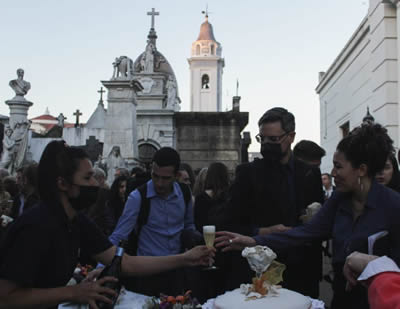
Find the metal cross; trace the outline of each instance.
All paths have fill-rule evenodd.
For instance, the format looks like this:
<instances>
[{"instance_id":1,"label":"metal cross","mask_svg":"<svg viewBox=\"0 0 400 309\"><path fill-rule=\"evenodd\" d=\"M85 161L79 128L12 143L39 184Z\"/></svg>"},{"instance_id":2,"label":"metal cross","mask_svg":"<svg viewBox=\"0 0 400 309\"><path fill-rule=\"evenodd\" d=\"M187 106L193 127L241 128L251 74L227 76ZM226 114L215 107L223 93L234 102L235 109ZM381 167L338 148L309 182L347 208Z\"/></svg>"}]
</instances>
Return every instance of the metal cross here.
<instances>
[{"instance_id":1,"label":"metal cross","mask_svg":"<svg viewBox=\"0 0 400 309\"><path fill-rule=\"evenodd\" d=\"M72 114L75 116L76 116L76 120L75 127L79 126L79 116L83 115L82 114L78 108L75 113Z\"/></svg>"},{"instance_id":2,"label":"metal cross","mask_svg":"<svg viewBox=\"0 0 400 309\"><path fill-rule=\"evenodd\" d=\"M147 15L151 16L151 28L154 29L155 17L156 16L160 15L158 11L157 13L153 7L151 12L147 12Z\"/></svg>"},{"instance_id":3,"label":"metal cross","mask_svg":"<svg viewBox=\"0 0 400 309\"><path fill-rule=\"evenodd\" d=\"M96 92L100 93L100 100L102 103L103 99L103 93L107 92L104 90L103 91L103 87L101 87L101 89Z\"/></svg>"}]
</instances>

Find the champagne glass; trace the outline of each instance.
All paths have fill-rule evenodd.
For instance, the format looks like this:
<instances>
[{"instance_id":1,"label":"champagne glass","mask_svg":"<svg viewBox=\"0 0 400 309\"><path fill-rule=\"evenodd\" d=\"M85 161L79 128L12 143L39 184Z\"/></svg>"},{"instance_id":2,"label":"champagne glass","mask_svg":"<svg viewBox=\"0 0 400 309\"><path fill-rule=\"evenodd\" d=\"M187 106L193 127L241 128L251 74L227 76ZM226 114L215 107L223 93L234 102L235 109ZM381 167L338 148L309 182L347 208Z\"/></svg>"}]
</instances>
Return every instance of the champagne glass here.
<instances>
[{"instance_id":1,"label":"champagne glass","mask_svg":"<svg viewBox=\"0 0 400 309\"><path fill-rule=\"evenodd\" d=\"M205 242L205 243L208 248L212 248L214 246L215 234L216 229L214 225L209 225L207 226L203 226L203 235ZM213 267L211 258L210 257L209 265L210 266L204 269L207 270L213 270L218 268L214 266Z\"/></svg>"}]
</instances>

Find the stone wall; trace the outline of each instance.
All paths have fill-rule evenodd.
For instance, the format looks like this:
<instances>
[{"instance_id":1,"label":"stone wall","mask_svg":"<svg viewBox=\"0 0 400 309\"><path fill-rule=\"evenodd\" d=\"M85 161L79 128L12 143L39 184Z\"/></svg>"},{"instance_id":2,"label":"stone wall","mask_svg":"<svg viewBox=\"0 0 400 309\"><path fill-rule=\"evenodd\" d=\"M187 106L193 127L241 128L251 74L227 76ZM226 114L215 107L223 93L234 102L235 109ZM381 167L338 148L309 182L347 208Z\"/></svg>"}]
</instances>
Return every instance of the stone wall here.
<instances>
[{"instance_id":1,"label":"stone wall","mask_svg":"<svg viewBox=\"0 0 400 309\"><path fill-rule=\"evenodd\" d=\"M177 143L176 147L181 156L181 160L190 164L193 169L207 167L210 163L218 161L226 164L232 173L236 167L241 161L241 132L248 123L248 112L181 112L175 114L175 119Z\"/></svg>"}]
</instances>

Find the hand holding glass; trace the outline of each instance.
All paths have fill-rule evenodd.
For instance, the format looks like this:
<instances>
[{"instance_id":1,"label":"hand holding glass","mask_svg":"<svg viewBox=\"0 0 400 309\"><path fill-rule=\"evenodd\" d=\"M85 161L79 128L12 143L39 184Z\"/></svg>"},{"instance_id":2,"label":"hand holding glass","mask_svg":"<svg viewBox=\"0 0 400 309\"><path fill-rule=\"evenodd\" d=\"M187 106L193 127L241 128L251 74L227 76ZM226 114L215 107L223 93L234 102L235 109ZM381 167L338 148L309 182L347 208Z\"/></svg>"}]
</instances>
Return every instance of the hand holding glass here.
<instances>
[{"instance_id":1,"label":"hand holding glass","mask_svg":"<svg viewBox=\"0 0 400 309\"><path fill-rule=\"evenodd\" d=\"M215 230L216 232L215 226L211 225L207 226L203 226L203 235L205 242L205 243L208 248L212 248L214 246L215 234ZM209 263L209 267L205 270L216 269L218 268L212 265L212 260L210 259Z\"/></svg>"}]
</instances>

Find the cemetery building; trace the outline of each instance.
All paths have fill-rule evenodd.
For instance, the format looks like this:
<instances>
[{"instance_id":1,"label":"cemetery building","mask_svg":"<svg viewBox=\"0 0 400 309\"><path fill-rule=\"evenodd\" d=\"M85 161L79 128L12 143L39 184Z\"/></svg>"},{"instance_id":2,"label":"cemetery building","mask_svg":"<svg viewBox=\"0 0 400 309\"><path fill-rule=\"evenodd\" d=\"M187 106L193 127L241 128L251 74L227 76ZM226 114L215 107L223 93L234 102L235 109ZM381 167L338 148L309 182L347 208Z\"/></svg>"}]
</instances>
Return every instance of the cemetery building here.
<instances>
[{"instance_id":1,"label":"cemetery building","mask_svg":"<svg viewBox=\"0 0 400 309\"><path fill-rule=\"evenodd\" d=\"M321 146L325 149L327 154L322 161L321 172L330 172L332 165L332 158L338 142L355 127L361 124L368 111L374 117L375 121L387 128L397 150L399 146L400 129L399 122L400 117L399 98L400 87L398 81L400 62L400 41L398 35L400 31L400 4L398 0L389 1L379 0L369 0L368 12L352 36L326 72L319 72L319 82L316 89L320 102L320 126Z\"/></svg>"}]
</instances>

